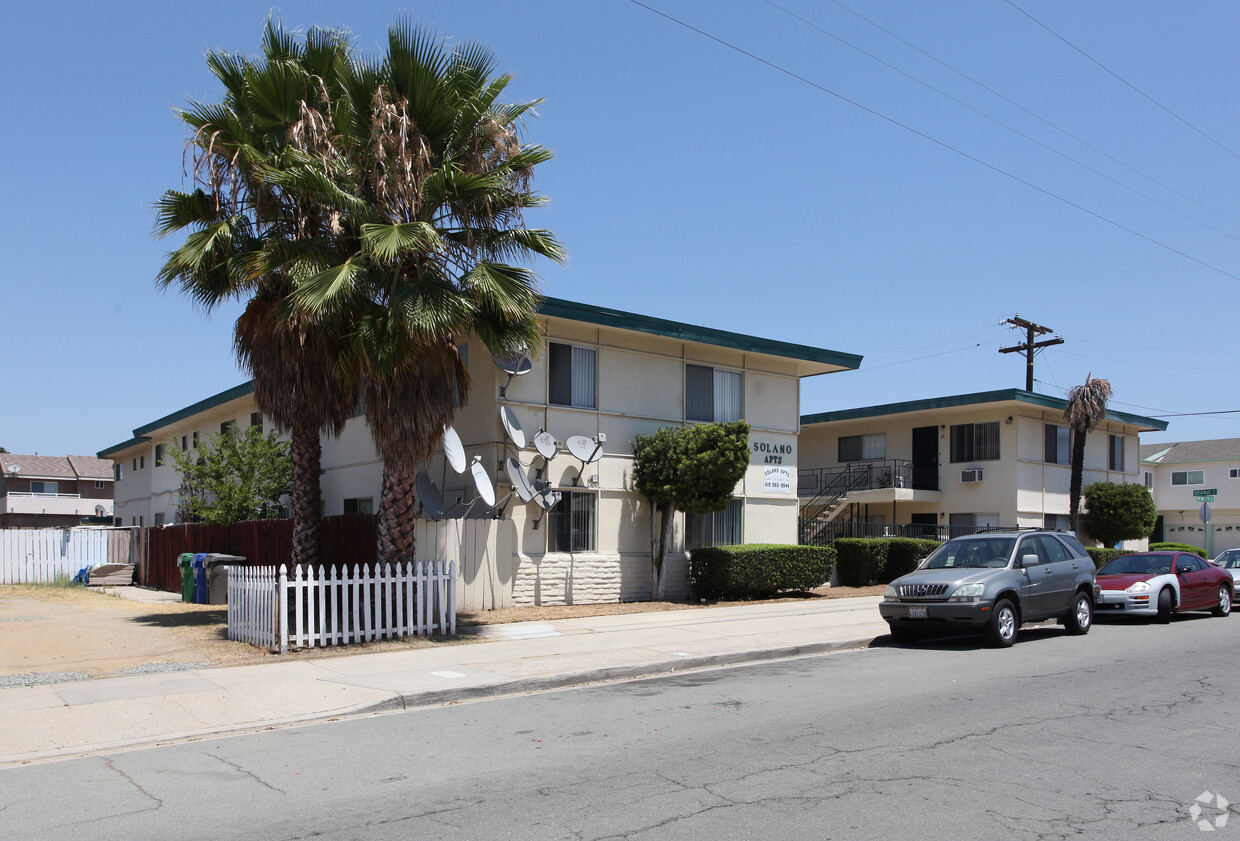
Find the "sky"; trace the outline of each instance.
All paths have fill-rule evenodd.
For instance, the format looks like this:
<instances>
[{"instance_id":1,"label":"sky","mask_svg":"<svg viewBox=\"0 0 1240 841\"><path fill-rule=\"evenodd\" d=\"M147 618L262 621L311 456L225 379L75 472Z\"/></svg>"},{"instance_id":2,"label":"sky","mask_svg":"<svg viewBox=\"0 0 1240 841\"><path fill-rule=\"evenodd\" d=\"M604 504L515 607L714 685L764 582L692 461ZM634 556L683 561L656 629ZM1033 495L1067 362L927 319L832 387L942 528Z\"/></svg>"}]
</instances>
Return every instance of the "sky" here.
<instances>
[{"instance_id":1,"label":"sky","mask_svg":"<svg viewBox=\"0 0 1240 841\"><path fill-rule=\"evenodd\" d=\"M1111 381L1113 409L1168 421L1167 432L1143 434L1142 443L1240 437L1239 353L1232 339L1240 278L1239 4L1226 0L1155 4L1146 0L710 0L448 0L405 7L367 2L68 3L15 5L0 63L10 83L1 120L0 309L7 360L0 375L0 445L15 453L92 454L129 439L133 429L247 380L231 350L236 304L205 314L174 290L158 291L153 278L176 241L154 239L152 205L165 190L185 188L185 132L175 110L190 101L218 102L222 91L204 64L208 49L255 54L269 12L298 32L315 25L348 29L362 53L381 53L388 25L405 16L454 41L484 41L512 79L509 100L543 99L524 136L557 154L536 172L535 186L551 203L527 215L527 225L555 230L570 252L566 266L536 265L549 296L864 356L859 370L803 380L803 414L1025 386L1024 356L1000 351L1025 339L1003 321L1019 314L1065 340L1035 356L1035 391L1061 397L1091 374Z\"/></svg>"}]
</instances>

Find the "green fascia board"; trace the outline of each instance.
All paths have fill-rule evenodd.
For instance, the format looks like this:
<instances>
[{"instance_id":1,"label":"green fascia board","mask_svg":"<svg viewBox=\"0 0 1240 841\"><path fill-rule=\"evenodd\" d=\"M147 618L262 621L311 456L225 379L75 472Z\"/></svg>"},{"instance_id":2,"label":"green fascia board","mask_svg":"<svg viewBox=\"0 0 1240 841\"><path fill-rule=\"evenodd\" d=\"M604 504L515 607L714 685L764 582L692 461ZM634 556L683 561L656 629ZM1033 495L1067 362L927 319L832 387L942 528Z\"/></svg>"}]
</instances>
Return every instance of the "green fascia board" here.
<instances>
[{"instance_id":1,"label":"green fascia board","mask_svg":"<svg viewBox=\"0 0 1240 841\"><path fill-rule=\"evenodd\" d=\"M537 309L541 315L728 348L749 352L808 361L845 369L859 369L863 356L751 336L549 297L543 297Z\"/></svg>"},{"instance_id":2,"label":"green fascia board","mask_svg":"<svg viewBox=\"0 0 1240 841\"><path fill-rule=\"evenodd\" d=\"M803 415L801 419L801 426L814 424L957 407L1014 401L1063 412L1067 405L1067 400L1018 389L1004 389L992 391L903 402L838 411ZM1168 421L1109 410L1106 414L1107 420L1143 427L1147 431L1164 431L1168 425Z\"/></svg>"},{"instance_id":3,"label":"green fascia board","mask_svg":"<svg viewBox=\"0 0 1240 841\"><path fill-rule=\"evenodd\" d=\"M97 457L106 458L112 454L149 440L149 433L236 399L254 393L253 381L249 381L193 404L148 424L133 430L134 438L126 442L119 444L97 453Z\"/></svg>"}]
</instances>

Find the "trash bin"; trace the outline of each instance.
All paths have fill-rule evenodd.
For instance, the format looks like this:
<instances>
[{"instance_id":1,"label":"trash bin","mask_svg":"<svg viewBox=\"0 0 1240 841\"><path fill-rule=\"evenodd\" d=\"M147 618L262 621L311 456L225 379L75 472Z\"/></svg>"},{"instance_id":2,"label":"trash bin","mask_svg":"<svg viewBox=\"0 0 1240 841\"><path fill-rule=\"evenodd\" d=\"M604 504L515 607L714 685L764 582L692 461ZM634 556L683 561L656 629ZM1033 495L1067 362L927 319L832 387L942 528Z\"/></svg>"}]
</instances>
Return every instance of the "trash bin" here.
<instances>
[{"instance_id":1,"label":"trash bin","mask_svg":"<svg viewBox=\"0 0 1240 841\"><path fill-rule=\"evenodd\" d=\"M181 594L183 603L193 603L194 599L194 574L192 568L192 563L195 556L191 553L184 553L178 556L177 564L180 569L181 579Z\"/></svg>"},{"instance_id":2,"label":"trash bin","mask_svg":"<svg viewBox=\"0 0 1240 841\"><path fill-rule=\"evenodd\" d=\"M244 562L247 557L215 553L208 553L205 560L206 574L207 604L227 604L227 592L228 570L229 565L236 565Z\"/></svg>"},{"instance_id":3,"label":"trash bin","mask_svg":"<svg viewBox=\"0 0 1240 841\"><path fill-rule=\"evenodd\" d=\"M207 604L207 596L206 566L205 562L207 555L206 553L199 553L194 555L193 563L194 579L194 596L193 601L197 604Z\"/></svg>"}]
</instances>

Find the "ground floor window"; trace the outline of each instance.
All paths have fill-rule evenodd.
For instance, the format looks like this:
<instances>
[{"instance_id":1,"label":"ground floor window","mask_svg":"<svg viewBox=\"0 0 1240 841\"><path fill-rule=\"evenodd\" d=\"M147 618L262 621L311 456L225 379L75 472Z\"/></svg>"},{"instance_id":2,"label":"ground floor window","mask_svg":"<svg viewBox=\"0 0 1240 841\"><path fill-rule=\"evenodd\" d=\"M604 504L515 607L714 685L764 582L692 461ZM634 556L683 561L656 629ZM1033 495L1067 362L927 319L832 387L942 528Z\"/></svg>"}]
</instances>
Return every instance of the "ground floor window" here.
<instances>
[{"instance_id":1,"label":"ground floor window","mask_svg":"<svg viewBox=\"0 0 1240 841\"><path fill-rule=\"evenodd\" d=\"M548 552L595 552L596 526L596 494L588 492L563 492L561 500L549 511L550 523Z\"/></svg>"},{"instance_id":2,"label":"ground floor window","mask_svg":"<svg viewBox=\"0 0 1240 841\"><path fill-rule=\"evenodd\" d=\"M733 499L724 511L701 514L686 514L686 548L691 549L709 546L726 546L739 545L742 540L742 520L743 500Z\"/></svg>"},{"instance_id":3,"label":"ground floor window","mask_svg":"<svg viewBox=\"0 0 1240 841\"><path fill-rule=\"evenodd\" d=\"M1070 517L1066 514L1044 514L1044 528L1048 530L1059 530L1066 531L1070 530Z\"/></svg>"},{"instance_id":4,"label":"ground floor window","mask_svg":"<svg viewBox=\"0 0 1240 841\"><path fill-rule=\"evenodd\" d=\"M344 514L369 514L373 513L373 497L367 497L365 498L348 498L344 499Z\"/></svg>"}]
</instances>

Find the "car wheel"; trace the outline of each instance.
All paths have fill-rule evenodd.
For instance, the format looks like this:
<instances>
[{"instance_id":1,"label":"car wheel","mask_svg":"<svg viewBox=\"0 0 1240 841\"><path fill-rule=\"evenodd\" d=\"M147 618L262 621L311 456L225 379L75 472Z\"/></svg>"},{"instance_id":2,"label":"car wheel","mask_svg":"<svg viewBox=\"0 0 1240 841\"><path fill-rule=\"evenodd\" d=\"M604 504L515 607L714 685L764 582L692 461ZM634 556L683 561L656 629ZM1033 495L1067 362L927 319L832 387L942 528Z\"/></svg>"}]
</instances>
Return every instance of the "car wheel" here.
<instances>
[{"instance_id":1,"label":"car wheel","mask_svg":"<svg viewBox=\"0 0 1240 841\"><path fill-rule=\"evenodd\" d=\"M1231 600L1232 598L1230 589L1225 585L1220 585L1218 596L1218 604L1212 611L1213 615L1219 617L1225 617L1229 615L1231 611Z\"/></svg>"},{"instance_id":2,"label":"car wheel","mask_svg":"<svg viewBox=\"0 0 1240 841\"><path fill-rule=\"evenodd\" d=\"M990 619L986 627L986 639L989 644L996 647L1007 647L1012 645L1016 639L1018 626L1018 615L1015 606L1008 599L1001 599L992 607Z\"/></svg>"},{"instance_id":3,"label":"car wheel","mask_svg":"<svg viewBox=\"0 0 1240 841\"><path fill-rule=\"evenodd\" d=\"M1070 635L1082 635L1088 632L1092 623L1093 603L1088 594L1084 592L1077 592L1071 608L1064 618L1065 631Z\"/></svg>"},{"instance_id":4,"label":"car wheel","mask_svg":"<svg viewBox=\"0 0 1240 841\"><path fill-rule=\"evenodd\" d=\"M918 642L921 636L919 632L903 627L891 626L890 631L890 635L895 642L899 644L910 644Z\"/></svg>"},{"instance_id":5,"label":"car wheel","mask_svg":"<svg viewBox=\"0 0 1240 841\"><path fill-rule=\"evenodd\" d=\"M1159 594L1157 602L1157 615L1156 620L1160 623L1165 624L1170 623L1173 611L1173 601L1171 591L1165 587Z\"/></svg>"}]
</instances>

